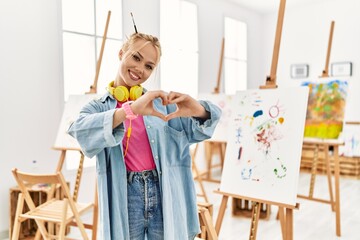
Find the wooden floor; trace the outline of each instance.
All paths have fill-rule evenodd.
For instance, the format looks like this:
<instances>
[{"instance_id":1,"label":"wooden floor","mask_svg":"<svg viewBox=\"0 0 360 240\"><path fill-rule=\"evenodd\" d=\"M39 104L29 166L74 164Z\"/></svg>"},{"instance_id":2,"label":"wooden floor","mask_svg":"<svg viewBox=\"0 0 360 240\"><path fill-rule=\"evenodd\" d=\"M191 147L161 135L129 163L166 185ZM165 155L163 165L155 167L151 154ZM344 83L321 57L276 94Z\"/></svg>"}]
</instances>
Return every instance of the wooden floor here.
<instances>
[{"instance_id":1,"label":"wooden floor","mask_svg":"<svg viewBox=\"0 0 360 240\"><path fill-rule=\"evenodd\" d=\"M294 210L294 231L293 240L360 240L360 180L340 178L341 212L341 237L336 237L335 226L335 213L331 211L330 205L302 199L298 199L300 206L300 210ZM238 216L232 216L231 209L231 200L230 198L225 214L219 238L221 240L245 240L249 239L250 223L250 218ZM277 207L271 206L271 215L269 220L259 220L257 235L257 240L278 240L282 239L279 221L276 219ZM209 199L214 206L214 224L215 224L222 196L213 192L215 190L219 188L219 183L205 182L204 183ZM327 180L325 176L321 175L317 175L314 193L314 197L329 199ZM307 195L309 190L310 174L304 173L300 173L298 193ZM75 230L71 230L70 237L76 238L81 235ZM203 201L200 197L198 201ZM214 172L215 177L218 175Z\"/></svg>"},{"instance_id":2,"label":"wooden floor","mask_svg":"<svg viewBox=\"0 0 360 240\"><path fill-rule=\"evenodd\" d=\"M336 237L335 213L331 211L330 205L298 198L298 203L300 203L300 210L294 210L294 231L293 240L334 240L338 239L347 240L360 240L360 180L356 180L342 177L340 180L341 228L341 237ZM219 237L222 240L236 240L249 239L250 227L250 218L238 216L232 216L232 209L231 203L232 199L230 199L226 210ZM277 207L271 206L271 215L269 220L259 220L257 235L257 240L273 240L282 239L280 224L276 219ZM218 210L223 196L212 192L219 188L219 184L210 182L204 182L209 201L213 203L214 207L214 223L216 221ZM324 175L317 175L314 190L314 197L319 198L329 199L327 179ZM306 173L300 173L298 193L304 195L308 195L310 180L310 174ZM199 198L199 201L203 200Z\"/></svg>"}]
</instances>

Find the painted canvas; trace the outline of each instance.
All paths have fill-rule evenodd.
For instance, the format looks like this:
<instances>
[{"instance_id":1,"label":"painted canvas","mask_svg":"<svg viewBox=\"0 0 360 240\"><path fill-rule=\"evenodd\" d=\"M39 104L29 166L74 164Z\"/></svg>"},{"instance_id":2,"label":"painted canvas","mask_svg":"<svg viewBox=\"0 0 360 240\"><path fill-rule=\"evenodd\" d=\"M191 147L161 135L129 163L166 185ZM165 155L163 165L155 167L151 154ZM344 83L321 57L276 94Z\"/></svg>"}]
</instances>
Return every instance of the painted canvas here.
<instances>
[{"instance_id":1,"label":"painted canvas","mask_svg":"<svg viewBox=\"0 0 360 240\"><path fill-rule=\"evenodd\" d=\"M305 82L301 85L310 87L306 120L305 133L305 137L332 138L337 138L342 130L348 85L347 81L341 80L333 80L326 79L313 82Z\"/></svg>"},{"instance_id":2,"label":"painted canvas","mask_svg":"<svg viewBox=\"0 0 360 240\"><path fill-rule=\"evenodd\" d=\"M216 105L222 110L222 114L218 124L212 137L210 140L213 141L226 142L227 140L227 133L230 119L232 112L232 100L233 96L231 95L221 94L201 93L198 95L198 99L204 100L208 100L215 104Z\"/></svg>"},{"instance_id":3,"label":"painted canvas","mask_svg":"<svg viewBox=\"0 0 360 240\"><path fill-rule=\"evenodd\" d=\"M344 124L343 130L339 137L339 139L344 141L344 145L339 147L339 154L342 155L349 157L360 157L360 125L356 124Z\"/></svg>"},{"instance_id":4,"label":"painted canvas","mask_svg":"<svg viewBox=\"0 0 360 240\"><path fill-rule=\"evenodd\" d=\"M83 106L92 100L100 98L100 95L96 94L86 94L82 95L70 95L68 100L65 104L63 113L54 146L55 149L81 149L76 139L67 134L67 131L71 123L76 120Z\"/></svg>"},{"instance_id":5,"label":"painted canvas","mask_svg":"<svg viewBox=\"0 0 360 240\"><path fill-rule=\"evenodd\" d=\"M221 180L220 191L237 195L246 198L285 204L295 206L297 197L297 188L300 165L309 87L304 87L291 88L241 91L234 95L231 121L229 125L229 131L223 171Z\"/></svg>"}]
</instances>

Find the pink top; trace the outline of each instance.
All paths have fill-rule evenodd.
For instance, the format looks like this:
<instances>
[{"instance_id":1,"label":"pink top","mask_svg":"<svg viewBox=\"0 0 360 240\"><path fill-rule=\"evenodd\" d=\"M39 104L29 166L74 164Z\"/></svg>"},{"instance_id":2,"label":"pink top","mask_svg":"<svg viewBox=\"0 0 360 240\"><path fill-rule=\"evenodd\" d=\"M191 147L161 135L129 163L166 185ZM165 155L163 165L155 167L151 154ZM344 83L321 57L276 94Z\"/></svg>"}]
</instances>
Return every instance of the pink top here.
<instances>
[{"instance_id":1,"label":"pink top","mask_svg":"<svg viewBox=\"0 0 360 240\"><path fill-rule=\"evenodd\" d=\"M129 139L127 152L125 158L125 163L127 171L134 171L138 172L146 170L152 170L156 168L151 149L149 141L144 123L143 116L139 115L136 119L132 120L132 128L131 135ZM126 132L124 136L122 144L123 144L124 155L125 153L126 145L128 140L127 133L127 129L130 124L130 120L126 119L124 123L125 125ZM117 108L121 107L123 103L119 102L118 101Z\"/></svg>"}]
</instances>

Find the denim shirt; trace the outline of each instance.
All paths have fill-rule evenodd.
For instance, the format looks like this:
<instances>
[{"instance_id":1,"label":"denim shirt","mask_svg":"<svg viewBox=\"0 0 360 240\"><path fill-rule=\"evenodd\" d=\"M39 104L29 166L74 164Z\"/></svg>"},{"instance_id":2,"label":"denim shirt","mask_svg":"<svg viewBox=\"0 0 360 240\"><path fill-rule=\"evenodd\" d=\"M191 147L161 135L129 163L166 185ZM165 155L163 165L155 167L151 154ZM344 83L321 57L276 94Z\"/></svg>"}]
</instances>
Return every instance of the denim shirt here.
<instances>
[{"instance_id":1,"label":"denim shirt","mask_svg":"<svg viewBox=\"0 0 360 240\"><path fill-rule=\"evenodd\" d=\"M210 118L204 121L196 118L176 118L166 122L155 116L144 116L144 122L159 176L162 199L164 231L164 239L178 240L193 239L200 230L198 217L196 192L192 174L191 161L189 150L190 145L210 138L221 115L221 109L207 101L198 101L210 114ZM127 202L127 184L126 171L123 153L122 142L125 131L123 123L114 129L112 127L114 113L116 109L117 101L107 92L102 98L92 101L83 107L78 118L69 128L68 133L77 139L85 155L90 158L96 155L96 167L99 196L100 222L99 221L100 239L105 240L129 240L129 232ZM174 104L163 106L160 99L154 99L154 109L165 115L175 111L176 107Z\"/></svg>"}]
</instances>

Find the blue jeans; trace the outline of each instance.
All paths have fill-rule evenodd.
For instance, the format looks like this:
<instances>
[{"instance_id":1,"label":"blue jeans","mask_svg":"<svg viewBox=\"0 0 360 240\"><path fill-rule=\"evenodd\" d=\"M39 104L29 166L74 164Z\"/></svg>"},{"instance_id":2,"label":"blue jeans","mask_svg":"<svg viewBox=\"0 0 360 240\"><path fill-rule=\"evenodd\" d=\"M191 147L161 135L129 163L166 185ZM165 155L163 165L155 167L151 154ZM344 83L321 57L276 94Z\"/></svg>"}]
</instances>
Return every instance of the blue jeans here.
<instances>
[{"instance_id":1,"label":"blue jeans","mask_svg":"<svg viewBox=\"0 0 360 240\"><path fill-rule=\"evenodd\" d=\"M128 197L128 208L129 222L130 240L144 240L146 235L148 240L160 240L164 239L162 207L158 176L156 170L148 170L150 171L136 172L127 172L128 184L127 183Z\"/></svg>"}]
</instances>

